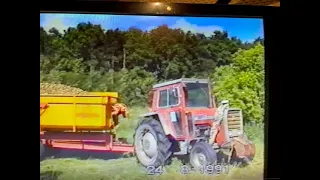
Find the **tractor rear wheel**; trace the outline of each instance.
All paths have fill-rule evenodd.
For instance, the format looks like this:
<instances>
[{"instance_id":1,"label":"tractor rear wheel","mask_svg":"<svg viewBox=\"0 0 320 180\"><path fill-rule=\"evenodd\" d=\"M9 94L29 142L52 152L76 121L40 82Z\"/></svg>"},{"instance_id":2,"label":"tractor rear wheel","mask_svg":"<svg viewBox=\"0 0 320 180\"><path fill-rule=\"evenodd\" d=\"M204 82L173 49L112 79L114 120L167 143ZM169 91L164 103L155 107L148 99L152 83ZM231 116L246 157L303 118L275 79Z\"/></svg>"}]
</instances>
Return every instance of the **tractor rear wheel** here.
<instances>
[{"instance_id":1,"label":"tractor rear wheel","mask_svg":"<svg viewBox=\"0 0 320 180\"><path fill-rule=\"evenodd\" d=\"M139 124L134 135L134 147L136 156L139 163L146 167L148 166L157 167L163 166L167 163L170 156L171 156L172 152L170 151L171 143L168 138L165 134L160 122L152 118L144 118Z\"/></svg>"},{"instance_id":2,"label":"tractor rear wheel","mask_svg":"<svg viewBox=\"0 0 320 180\"><path fill-rule=\"evenodd\" d=\"M217 155L215 151L208 143L202 142L196 142L192 147L190 153L190 164L197 170L199 170L208 166L208 165L212 165L216 163L217 161Z\"/></svg>"}]
</instances>

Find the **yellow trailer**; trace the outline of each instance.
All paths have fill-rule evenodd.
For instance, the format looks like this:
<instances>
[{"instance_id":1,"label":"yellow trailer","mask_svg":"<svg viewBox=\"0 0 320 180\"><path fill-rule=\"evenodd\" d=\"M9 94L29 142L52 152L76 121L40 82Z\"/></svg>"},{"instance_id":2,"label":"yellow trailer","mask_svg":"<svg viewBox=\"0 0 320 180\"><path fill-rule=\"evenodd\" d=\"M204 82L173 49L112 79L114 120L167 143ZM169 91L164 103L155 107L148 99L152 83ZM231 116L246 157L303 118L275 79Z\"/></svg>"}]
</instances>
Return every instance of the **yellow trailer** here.
<instances>
[{"instance_id":1,"label":"yellow trailer","mask_svg":"<svg viewBox=\"0 0 320 180\"><path fill-rule=\"evenodd\" d=\"M96 131L109 130L113 129L118 122L118 115L123 114L121 115L126 116L126 109L124 105L119 104L118 92L95 92L88 95L77 95L73 96L65 95L40 95L40 131L71 131L75 132L84 131Z\"/></svg>"},{"instance_id":2,"label":"yellow trailer","mask_svg":"<svg viewBox=\"0 0 320 180\"><path fill-rule=\"evenodd\" d=\"M111 131L118 123L119 114L126 118L127 114L127 110L124 104L119 103L118 93L114 92L95 92L88 95L40 95L40 160L43 156L45 147L49 147L73 149L108 151L124 153L122 152L133 152L133 145L124 143L117 140L115 133Z\"/></svg>"}]
</instances>

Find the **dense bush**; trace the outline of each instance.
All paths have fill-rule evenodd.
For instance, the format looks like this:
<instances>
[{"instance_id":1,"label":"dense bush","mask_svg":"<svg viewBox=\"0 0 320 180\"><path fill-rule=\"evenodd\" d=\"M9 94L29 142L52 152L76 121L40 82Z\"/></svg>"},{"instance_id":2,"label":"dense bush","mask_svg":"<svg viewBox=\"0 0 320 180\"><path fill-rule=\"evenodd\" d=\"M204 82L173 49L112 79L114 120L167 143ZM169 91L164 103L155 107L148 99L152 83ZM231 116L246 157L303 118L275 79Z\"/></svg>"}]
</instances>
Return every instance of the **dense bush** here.
<instances>
[{"instance_id":1,"label":"dense bush","mask_svg":"<svg viewBox=\"0 0 320 180\"><path fill-rule=\"evenodd\" d=\"M230 65L223 66L216 68L216 72L213 74L214 86L214 90L215 94L219 100L228 99L232 106L242 108L245 120L249 122L262 122L264 113L264 50L263 45L259 44L254 47L248 50L240 50L233 55L233 59Z\"/></svg>"}]
</instances>

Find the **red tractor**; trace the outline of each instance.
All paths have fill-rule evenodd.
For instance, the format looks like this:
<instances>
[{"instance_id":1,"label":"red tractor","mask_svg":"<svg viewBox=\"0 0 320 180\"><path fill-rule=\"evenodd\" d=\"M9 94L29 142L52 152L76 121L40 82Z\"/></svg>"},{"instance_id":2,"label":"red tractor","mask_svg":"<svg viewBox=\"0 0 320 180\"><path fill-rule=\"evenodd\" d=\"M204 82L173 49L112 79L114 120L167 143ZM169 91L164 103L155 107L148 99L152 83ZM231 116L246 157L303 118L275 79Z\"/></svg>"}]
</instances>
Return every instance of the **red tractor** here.
<instances>
[{"instance_id":1,"label":"red tractor","mask_svg":"<svg viewBox=\"0 0 320 180\"><path fill-rule=\"evenodd\" d=\"M253 158L255 154L255 146L247 138L243 130L243 119L241 109L234 108L230 108L228 101L224 100L216 107L215 99L211 94L210 81L206 79L179 79L154 85L151 94L149 108L150 112L146 114L142 115L142 119L138 125L134 137L134 148L137 159L144 166L149 166L158 167L166 165L172 156L183 157L196 169L200 168L204 165L210 165L218 162L220 155L227 157L229 163L232 159L243 160L250 162Z\"/></svg>"}]
</instances>

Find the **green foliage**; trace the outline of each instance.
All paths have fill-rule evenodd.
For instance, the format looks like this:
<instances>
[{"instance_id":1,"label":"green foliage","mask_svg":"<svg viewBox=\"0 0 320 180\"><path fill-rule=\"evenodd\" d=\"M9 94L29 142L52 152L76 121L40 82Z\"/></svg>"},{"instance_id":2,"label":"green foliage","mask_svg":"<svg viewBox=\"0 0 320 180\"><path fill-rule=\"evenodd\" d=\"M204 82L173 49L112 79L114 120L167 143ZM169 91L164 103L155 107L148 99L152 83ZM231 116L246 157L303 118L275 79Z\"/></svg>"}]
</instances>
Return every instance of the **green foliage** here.
<instances>
[{"instance_id":1,"label":"green foliage","mask_svg":"<svg viewBox=\"0 0 320 180\"><path fill-rule=\"evenodd\" d=\"M264 129L264 124L251 124L247 123L246 125L245 123L244 130L249 140L262 143L264 142L264 131L261 130Z\"/></svg>"},{"instance_id":2,"label":"green foliage","mask_svg":"<svg viewBox=\"0 0 320 180\"><path fill-rule=\"evenodd\" d=\"M264 48L261 44L257 44L255 47L248 50L240 50L233 55L233 62L229 65L218 67L213 75L214 85L214 92L218 100L229 99L231 106L237 107L242 109L243 111L245 121L250 122L262 122L264 113Z\"/></svg>"},{"instance_id":3,"label":"green foliage","mask_svg":"<svg viewBox=\"0 0 320 180\"><path fill-rule=\"evenodd\" d=\"M113 91L117 92L121 95L121 99L125 104L132 105L136 105L145 106L147 101L148 93L151 89L152 86L156 81L153 74L136 67L130 71L125 69L118 72L111 71L104 73L98 72L93 70L86 74L76 72L72 72L52 70L47 74L42 74L40 71L40 82L48 82L59 83L76 87L80 88L87 91Z\"/></svg>"},{"instance_id":4,"label":"green foliage","mask_svg":"<svg viewBox=\"0 0 320 180\"><path fill-rule=\"evenodd\" d=\"M264 41L260 37L253 43L244 43L236 37L229 37L227 32L215 31L211 37L206 37L204 34L185 32L180 29L170 29L167 25L160 26L150 31L144 31L134 28L124 31L117 29L104 30L100 25L89 23L80 23L75 27L69 28L61 34L57 29L53 28L47 32L40 26L40 82L49 82L60 83L80 88L87 91L114 91L119 92L122 101L129 105L142 106L146 105L149 91L154 83L185 77L207 78L215 72L214 79L219 84L216 88L218 98L229 98L233 104L243 108L246 117L255 121L260 121L261 117L260 112L263 107L263 87L261 83L263 79L263 70L261 57L256 54L257 47L253 50L246 51L238 49L250 49L256 44ZM260 57L261 61L255 61ZM263 51L262 45L260 51ZM261 106L257 106L260 102Z\"/></svg>"}]
</instances>

